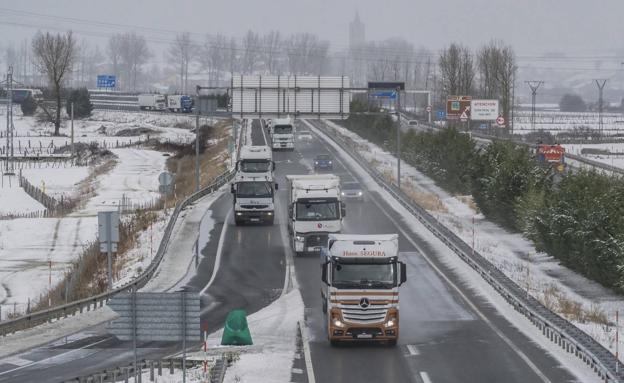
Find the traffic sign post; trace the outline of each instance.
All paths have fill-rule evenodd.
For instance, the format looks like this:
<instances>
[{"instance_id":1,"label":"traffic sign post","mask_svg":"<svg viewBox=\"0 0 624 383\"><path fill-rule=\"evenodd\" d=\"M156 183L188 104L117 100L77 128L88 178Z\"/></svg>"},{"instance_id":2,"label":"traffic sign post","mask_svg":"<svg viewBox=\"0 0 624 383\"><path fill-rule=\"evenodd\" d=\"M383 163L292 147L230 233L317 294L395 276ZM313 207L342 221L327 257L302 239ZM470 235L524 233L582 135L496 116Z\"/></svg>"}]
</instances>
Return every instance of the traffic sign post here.
<instances>
[{"instance_id":1,"label":"traffic sign post","mask_svg":"<svg viewBox=\"0 0 624 383\"><path fill-rule=\"evenodd\" d=\"M437 110L436 112L436 116L438 120L445 120L446 118L446 112L443 110Z\"/></svg>"},{"instance_id":2,"label":"traffic sign post","mask_svg":"<svg viewBox=\"0 0 624 383\"><path fill-rule=\"evenodd\" d=\"M470 119L473 121L495 121L499 115L499 101L495 99L473 99L470 103Z\"/></svg>"},{"instance_id":3,"label":"traffic sign post","mask_svg":"<svg viewBox=\"0 0 624 383\"><path fill-rule=\"evenodd\" d=\"M119 241L119 213L116 211L103 211L98 213L98 233L100 245L100 252L106 252L107 254L108 290L111 290L113 286L112 277L112 253L117 251L117 245Z\"/></svg>"},{"instance_id":4,"label":"traffic sign post","mask_svg":"<svg viewBox=\"0 0 624 383\"><path fill-rule=\"evenodd\" d=\"M97 88L114 89L116 86L116 76L112 75L98 75L96 79L97 87Z\"/></svg>"},{"instance_id":5,"label":"traffic sign post","mask_svg":"<svg viewBox=\"0 0 624 383\"><path fill-rule=\"evenodd\" d=\"M499 127L504 127L505 125L505 120L503 116L500 116L496 118L496 122Z\"/></svg>"},{"instance_id":6,"label":"traffic sign post","mask_svg":"<svg viewBox=\"0 0 624 383\"><path fill-rule=\"evenodd\" d=\"M452 120L469 121L471 118L471 96L450 96L447 98L446 113L446 120Z\"/></svg>"}]
</instances>

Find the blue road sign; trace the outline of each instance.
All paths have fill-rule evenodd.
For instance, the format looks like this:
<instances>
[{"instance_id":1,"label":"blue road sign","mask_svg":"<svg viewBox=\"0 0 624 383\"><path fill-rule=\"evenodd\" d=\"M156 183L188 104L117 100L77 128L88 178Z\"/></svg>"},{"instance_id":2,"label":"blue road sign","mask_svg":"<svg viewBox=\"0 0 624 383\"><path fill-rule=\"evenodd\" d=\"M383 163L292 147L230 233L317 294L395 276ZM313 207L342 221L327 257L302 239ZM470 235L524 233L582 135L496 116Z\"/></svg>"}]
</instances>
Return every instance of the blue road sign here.
<instances>
[{"instance_id":1,"label":"blue road sign","mask_svg":"<svg viewBox=\"0 0 624 383\"><path fill-rule=\"evenodd\" d=\"M436 116L438 120L444 120L446 117L446 112L443 110L437 110L436 112Z\"/></svg>"},{"instance_id":2,"label":"blue road sign","mask_svg":"<svg viewBox=\"0 0 624 383\"><path fill-rule=\"evenodd\" d=\"M482 129L487 129L487 124L483 123L479 125L479 128Z\"/></svg>"},{"instance_id":3,"label":"blue road sign","mask_svg":"<svg viewBox=\"0 0 624 383\"><path fill-rule=\"evenodd\" d=\"M371 96L379 98L384 98L395 99L397 95L395 91L380 91L382 92L377 92L371 93Z\"/></svg>"},{"instance_id":4,"label":"blue road sign","mask_svg":"<svg viewBox=\"0 0 624 383\"><path fill-rule=\"evenodd\" d=\"M112 75L98 75L97 78L97 87L100 88L115 88L116 84L116 76Z\"/></svg>"}]
</instances>

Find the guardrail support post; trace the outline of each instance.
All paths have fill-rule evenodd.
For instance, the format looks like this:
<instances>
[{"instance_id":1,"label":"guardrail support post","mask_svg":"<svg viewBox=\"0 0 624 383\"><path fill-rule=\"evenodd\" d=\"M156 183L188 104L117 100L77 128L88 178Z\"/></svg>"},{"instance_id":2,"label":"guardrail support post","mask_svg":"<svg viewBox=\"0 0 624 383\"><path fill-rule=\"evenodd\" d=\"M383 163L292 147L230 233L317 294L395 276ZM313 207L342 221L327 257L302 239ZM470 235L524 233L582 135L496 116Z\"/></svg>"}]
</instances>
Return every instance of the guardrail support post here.
<instances>
[{"instance_id":1,"label":"guardrail support post","mask_svg":"<svg viewBox=\"0 0 624 383\"><path fill-rule=\"evenodd\" d=\"M150 368L150 380L152 383L155 379L154 372L154 362L152 361L149 362Z\"/></svg>"}]
</instances>

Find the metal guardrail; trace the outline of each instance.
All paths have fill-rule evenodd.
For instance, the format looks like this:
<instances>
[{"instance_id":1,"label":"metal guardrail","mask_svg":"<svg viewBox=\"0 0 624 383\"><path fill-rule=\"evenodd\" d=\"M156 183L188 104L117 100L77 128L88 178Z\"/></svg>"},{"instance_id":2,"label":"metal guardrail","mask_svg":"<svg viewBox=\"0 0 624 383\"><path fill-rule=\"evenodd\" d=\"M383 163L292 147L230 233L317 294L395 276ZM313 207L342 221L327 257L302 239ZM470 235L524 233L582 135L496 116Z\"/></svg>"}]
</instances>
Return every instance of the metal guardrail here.
<instances>
[{"instance_id":1,"label":"metal guardrail","mask_svg":"<svg viewBox=\"0 0 624 383\"><path fill-rule=\"evenodd\" d=\"M106 369L96 373L67 380L63 383L93 383L116 382L122 381L127 383L133 380L135 373L134 364L128 364L128 365ZM163 370L169 370L169 374L173 375L176 370L183 370L182 359L178 358L177 359L155 360L142 360L138 362L137 369L138 374L149 372L149 376L146 380L150 382L156 381L158 377L163 376ZM206 383L222 383L228 363L221 357L215 360L209 372ZM186 360L186 369L203 367L203 361L193 360Z\"/></svg>"},{"instance_id":2,"label":"metal guardrail","mask_svg":"<svg viewBox=\"0 0 624 383\"><path fill-rule=\"evenodd\" d=\"M233 178L235 171L231 169L217 176L211 184L188 197L176 205L167 225L155 257L145 271L132 281L122 286L107 292L48 309L32 313L13 319L0 322L0 336L4 336L49 322L95 309L102 306L113 296L121 292L129 292L140 289L146 284L156 271L167 250L172 233L179 215L183 210L201 198L214 192L227 183ZM244 133L244 129L240 129L241 137ZM236 153L240 155L240 144Z\"/></svg>"},{"instance_id":3,"label":"metal guardrail","mask_svg":"<svg viewBox=\"0 0 624 383\"><path fill-rule=\"evenodd\" d=\"M537 327L541 330L542 334L561 347L567 352L572 353L589 366L604 382L613 383L620 383L624 374L616 372L616 360L614 355L587 334L562 317L546 308L543 304L531 296L485 258L440 222L422 207L413 202L400 190L394 185L389 185L383 176L376 170L371 168L364 158L351 148L348 143L321 126L322 122L313 122L314 126L327 135L367 171L374 178L378 185L387 191L405 208L411 213L429 230L470 266L474 269L518 311L525 316Z\"/></svg>"}]
</instances>

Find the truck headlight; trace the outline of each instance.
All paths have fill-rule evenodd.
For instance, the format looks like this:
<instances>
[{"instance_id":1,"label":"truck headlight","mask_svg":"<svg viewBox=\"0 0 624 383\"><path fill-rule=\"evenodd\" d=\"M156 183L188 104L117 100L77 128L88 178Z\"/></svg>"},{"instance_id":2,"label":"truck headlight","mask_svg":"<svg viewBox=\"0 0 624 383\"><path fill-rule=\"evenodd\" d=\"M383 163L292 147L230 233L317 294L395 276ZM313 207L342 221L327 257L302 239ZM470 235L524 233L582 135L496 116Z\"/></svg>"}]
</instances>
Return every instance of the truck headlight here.
<instances>
[{"instance_id":1,"label":"truck headlight","mask_svg":"<svg viewBox=\"0 0 624 383\"><path fill-rule=\"evenodd\" d=\"M344 196L345 194L345 192L341 192L341 195Z\"/></svg>"},{"instance_id":2,"label":"truck headlight","mask_svg":"<svg viewBox=\"0 0 624 383\"><path fill-rule=\"evenodd\" d=\"M267 215L271 216L273 213L271 212L267 212Z\"/></svg>"},{"instance_id":3,"label":"truck headlight","mask_svg":"<svg viewBox=\"0 0 624 383\"><path fill-rule=\"evenodd\" d=\"M387 328L392 327L396 325L396 319L395 317L391 317L385 324L386 329Z\"/></svg>"},{"instance_id":4,"label":"truck headlight","mask_svg":"<svg viewBox=\"0 0 624 383\"><path fill-rule=\"evenodd\" d=\"M360 191L356 194L358 194L358 196L362 196L363 192L362 194L362 191Z\"/></svg>"},{"instance_id":5,"label":"truck headlight","mask_svg":"<svg viewBox=\"0 0 624 383\"><path fill-rule=\"evenodd\" d=\"M314 165L318 165L318 161L313 162L316 164Z\"/></svg>"},{"instance_id":6,"label":"truck headlight","mask_svg":"<svg viewBox=\"0 0 624 383\"><path fill-rule=\"evenodd\" d=\"M236 214L237 216L241 216L242 214L242 212L237 212Z\"/></svg>"},{"instance_id":7,"label":"truck headlight","mask_svg":"<svg viewBox=\"0 0 624 383\"><path fill-rule=\"evenodd\" d=\"M331 165L332 165L332 161L328 161L328 164Z\"/></svg>"},{"instance_id":8,"label":"truck headlight","mask_svg":"<svg viewBox=\"0 0 624 383\"><path fill-rule=\"evenodd\" d=\"M337 327L341 328L345 326L343 322L339 319L338 318L334 318L332 322L335 327Z\"/></svg>"},{"instance_id":9,"label":"truck headlight","mask_svg":"<svg viewBox=\"0 0 624 383\"><path fill-rule=\"evenodd\" d=\"M302 242L306 239L302 236L296 235L295 237L296 241L301 242Z\"/></svg>"}]
</instances>

